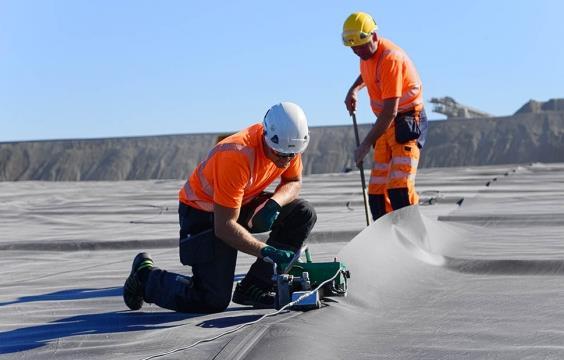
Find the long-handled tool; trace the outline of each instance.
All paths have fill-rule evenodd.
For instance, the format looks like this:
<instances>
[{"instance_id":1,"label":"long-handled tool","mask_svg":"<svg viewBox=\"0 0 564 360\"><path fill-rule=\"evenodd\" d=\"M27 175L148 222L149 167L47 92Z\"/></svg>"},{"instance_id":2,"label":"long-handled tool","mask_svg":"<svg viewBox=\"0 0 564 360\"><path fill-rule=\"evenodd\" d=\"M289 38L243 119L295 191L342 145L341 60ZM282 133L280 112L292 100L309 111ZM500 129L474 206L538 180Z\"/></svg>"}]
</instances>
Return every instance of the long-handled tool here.
<instances>
[{"instance_id":1,"label":"long-handled tool","mask_svg":"<svg viewBox=\"0 0 564 360\"><path fill-rule=\"evenodd\" d=\"M364 171L363 162L357 165L360 170L361 182L362 187L363 197L365 212L367 226L370 226L370 221L368 201L368 196L366 186L365 176ZM360 141L359 138L357 122L355 113L354 112L350 115L352 116L353 125L355 136L356 143L357 149L360 145Z\"/></svg>"}]
</instances>

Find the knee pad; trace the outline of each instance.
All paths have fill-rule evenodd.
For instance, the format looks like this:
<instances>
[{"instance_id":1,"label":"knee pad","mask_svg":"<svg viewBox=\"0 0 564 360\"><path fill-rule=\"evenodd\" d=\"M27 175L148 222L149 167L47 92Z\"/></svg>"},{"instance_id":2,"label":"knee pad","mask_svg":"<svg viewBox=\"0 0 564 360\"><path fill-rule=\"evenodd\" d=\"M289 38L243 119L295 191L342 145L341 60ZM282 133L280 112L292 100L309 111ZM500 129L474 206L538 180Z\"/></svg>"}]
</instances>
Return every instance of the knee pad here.
<instances>
[{"instance_id":1,"label":"knee pad","mask_svg":"<svg viewBox=\"0 0 564 360\"><path fill-rule=\"evenodd\" d=\"M393 189L389 189L387 190L392 206L393 209L395 210L411 205L409 197L409 193L408 188L397 188Z\"/></svg>"}]
</instances>

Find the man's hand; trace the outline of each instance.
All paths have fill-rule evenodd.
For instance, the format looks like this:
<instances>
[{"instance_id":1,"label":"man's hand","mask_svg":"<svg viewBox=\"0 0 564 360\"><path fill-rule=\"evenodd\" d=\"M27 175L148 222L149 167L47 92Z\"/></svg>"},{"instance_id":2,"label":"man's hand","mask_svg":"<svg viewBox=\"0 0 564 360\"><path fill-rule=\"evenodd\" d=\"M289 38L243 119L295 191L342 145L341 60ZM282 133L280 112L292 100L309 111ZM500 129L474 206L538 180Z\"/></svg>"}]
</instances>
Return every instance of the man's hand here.
<instances>
[{"instance_id":1,"label":"man's hand","mask_svg":"<svg viewBox=\"0 0 564 360\"><path fill-rule=\"evenodd\" d=\"M356 111L357 97L358 91L362 89L365 85L364 83L361 75L359 75L350 88L347 94L344 102L349 113L351 115Z\"/></svg>"},{"instance_id":2,"label":"man's hand","mask_svg":"<svg viewBox=\"0 0 564 360\"><path fill-rule=\"evenodd\" d=\"M277 265L281 265L290 263L294 256L294 253L290 251L278 249L271 246L267 245L262 248L260 252L263 259L268 259L277 264Z\"/></svg>"},{"instance_id":3,"label":"man's hand","mask_svg":"<svg viewBox=\"0 0 564 360\"><path fill-rule=\"evenodd\" d=\"M281 207L276 201L272 199L268 199L266 202L256 208L254 214L249 221L248 225L252 232L264 232L269 231L280 213Z\"/></svg>"},{"instance_id":4,"label":"man's hand","mask_svg":"<svg viewBox=\"0 0 564 360\"><path fill-rule=\"evenodd\" d=\"M354 155L355 162L360 169L360 165L361 166L364 159L369 152L370 150L370 144L368 144L364 142L362 142L359 147L355 150Z\"/></svg>"},{"instance_id":5,"label":"man's hand","mask_svg":"<svg viewBox=\"0 0 564 360\"><path fill-rule=\"evenodd\" d=\"M348 92L344 101L347 109L350 115L351 115L356 111L357 97L357 90L353 88L351 88Z\"/></svg>"}]
</instances>

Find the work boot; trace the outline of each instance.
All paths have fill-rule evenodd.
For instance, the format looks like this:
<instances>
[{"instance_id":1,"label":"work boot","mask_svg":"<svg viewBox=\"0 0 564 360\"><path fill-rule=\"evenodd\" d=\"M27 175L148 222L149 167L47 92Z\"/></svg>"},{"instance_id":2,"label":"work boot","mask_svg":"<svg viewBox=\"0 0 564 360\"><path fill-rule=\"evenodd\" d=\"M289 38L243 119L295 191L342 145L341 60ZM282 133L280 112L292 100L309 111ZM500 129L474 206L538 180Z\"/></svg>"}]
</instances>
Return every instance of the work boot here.
<instances>
[{"instance_id":1,"label":"work boot","mask_svg":"<svg viewBox=\"0 0 564 360\"><path fill-rule=\"evenodd\" d=\"M232 301L235 303L242 305L250 305L256 308L262 309L271 308L275 308L275 293L265 290L261 289L253 284L249 284L245 287L240 284L242 283L237 283L233 296Z\"/></svg>"},{"instance_id":2,"label":"work boot","mask_svg":"<svg viewBox=\"0 0 564 360\"><path fill-rule=\"evenodd\" d=\"M128 308L132 310L140 310L143 304L144 284L141 280L140 273L143 270L150 270L153 266L153 261L149 254L142 252L135 257L132 264L132 268L130 274L126 280L123 289L123 299Z\"/></svg>"}]
</instances>

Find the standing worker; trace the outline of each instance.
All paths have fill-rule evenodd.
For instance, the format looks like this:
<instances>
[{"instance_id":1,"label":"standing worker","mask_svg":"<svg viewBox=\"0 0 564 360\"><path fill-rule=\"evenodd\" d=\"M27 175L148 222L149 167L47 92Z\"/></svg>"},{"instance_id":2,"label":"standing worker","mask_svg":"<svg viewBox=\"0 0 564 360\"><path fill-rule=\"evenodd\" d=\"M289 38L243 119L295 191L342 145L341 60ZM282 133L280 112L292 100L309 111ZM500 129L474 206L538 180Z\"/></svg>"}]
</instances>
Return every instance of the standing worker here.
<instances>
[{"instance_id":1,"label":"standing worker","mask_svg":"<svg viewBox=\"0 0 564 360\"><path fill-rule=\"evenodd\" d=\"M424 111L421 80L413 64L404 51L392 42L377 35L377 26L371 15L361 12L357 12L350 15L343 24L342 40L345 46L349 46L360 59L360 74L347 93L345 100L347 110L352 116L356 109L358 91L366 86L368 91L372 110L378 119L354 153L355 161L360 167L371 146L374 146L374 163L368 188L370 209L374 220L393 210L417 203L419 199L415 189L415 178L421 149L424 145L427 129L427 119Z\"/></svg>"},{"instance_id":2,"label":"standing worker","mask_svg":"<svg viewBox=\"0 0 564 360\"><path fill-rule=\"evenodd\" d=\"M288 264L309 235L316 221L316 214L310 203L298 198L301 187L302 167L301 154L309 143L309 134L306 117L302 109L294 103L284 102L271 107L266 114L262 123L257 123L220 141L209 153L206 159L199 164L179 193L180 259L183 264L191 266L193 276L189 277L165 271L154 266L153 261L147 253L140 253L134 259L131 272L124 285L123 295L126 305L133 310L141 309L144 301L175 311L207 313L220 312L227 308L231 300L237 252L241 251L258 258L242 281L237 284L232 300L239 304L263 308L274 307L275 295L272 291L273 262L279 265ZM266 244L256 239L252 233L271 231ZM282 179L273 194L263 191L278 178Z\"/></svg>"}]
</instances>

